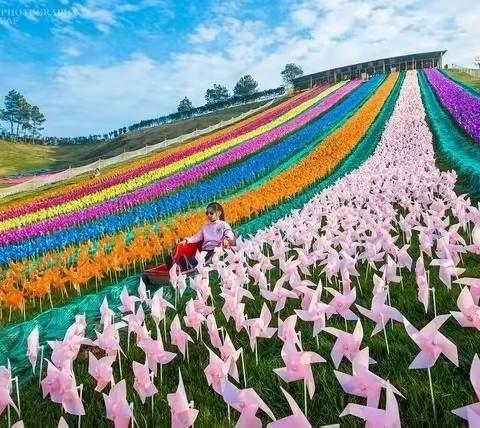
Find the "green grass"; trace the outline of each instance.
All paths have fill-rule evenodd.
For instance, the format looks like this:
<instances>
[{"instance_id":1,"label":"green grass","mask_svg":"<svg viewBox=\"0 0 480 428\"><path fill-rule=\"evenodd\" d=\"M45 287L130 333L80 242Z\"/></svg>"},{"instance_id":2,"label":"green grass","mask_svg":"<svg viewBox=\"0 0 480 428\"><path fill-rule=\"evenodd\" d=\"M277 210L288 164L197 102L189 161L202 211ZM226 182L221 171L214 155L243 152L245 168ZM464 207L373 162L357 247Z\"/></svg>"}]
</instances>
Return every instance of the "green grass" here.
<instances>
[{"instance_id":1,"label":"green grass","mask_svg":"<svg viewBox=\"0 0 480 428\"><path fill-rule=\"evenodd\" d=\"M448 69L444 69L443 72L452 78L452 79L457 80L464 84L476 89L476 90L480 90L480 79L476 78L473 76L465 72L454 70Z\"/></svg>"},{"instance_id":2,"label":"green grass","mask_svg":"<svg viewBox=\"0 0 480 428\"><path fill-rule=\"evenodd\" d=\"M373 372L390 381L405 395L406 399L398 398L403 426L434 426L427 375L426 370L409 370L408 366L418 353L418 348L406 333L403 326L397 323L387 326L390 354L387 354L383 334L369 337L374 325L371 321L362 319L364 330L363 346L368 346L372 357L378 362L370 368ZM130 362L123 361L123 368L129 390L128 400L134 402L135 414L140 426L169 426L169 413L165 395L176 390L178 368L181 368L189 400L193 400L200 411L195 427L228 426L225 406L221 398L208 387L203 372L208 360L208 352L199 342L190 346L190 364L182 363L179 356L163 370L163 387L158 377L155 382L160 391L155 402L155 413L152 420L150 403L142 407L131 386L130 360L144 361L143 352L133 346L127 354ZM460 361L459 369L442 356L432 370L432 374L439 427L460 426L460 421L450 410L476 401L469 379L469 369L474 354L480 350L480 337L477 331L461 328L452 317L442 328L442 332L458 346ZM259 340L259 363L256 367L254 354L249 351L247 335L244 330L236 334L232 322L226 324L220 312L219 286L217 276L211 276L211 284L215 298L218 325L226 327L236 347L242 346L246 351L247 385L254 388L278 417L287 416L289 409L278 387L283 386L303 408L303 388L301 382L285 384L273 373L272 369L284 366L280 354L282 344L277 338ZM311 325L298 319L297 327L302 333L304 349L319 352L328 362L312 366L317 389L314 398L309 404L308 418L314 426L340 422L338 416L348 402L363 403L360 399L344 394L334 376L330 353L335 338L326 333L320 333L319 349L313 337ZM38 380L34 379L22 389L23 419L27 426L54 426L61 414L59 406L41 398L38 388ZM433 318L432 304L427 315L416 297L416 286L414 276L403 269L403 284L391 285L391 301L415 327L420 328ZM83 426L110 426L105 418L102 395L93 392L94 384L88 375L86 355L82 355L75 364L78 382L85 385L84 401L87 414L82 420ZM438 268L431 270L431 285L436 288L438 314L444 314L456 309L456 301L459 291L458 285L449 290L438 280ZM372 272L367 278L365 269L360 269L361 290L357 287L357 303L365 307L371 306ZM467 269L465 276L480 276L480 257L466 254L463 261ZM246 313L253 317L258 316L262 302L255 287L249 287L256 297L255 301L246 299ZM281 313L282 320L298 306L298 302L290 301ZM344 329L344 321L333 316L326 324ZM355 418L343 418L342 426L361 426ZM415 259L418 255L418 244L414 237L411 254ZM339 371L350 372L350 363L343 361ZM313 275L315 282L320 279L320 268L316 268ZM271 283L280 275L277 266L273 271ZM123 347L126 351L126 332L121 332ZM77 418L66 416L71 427ZM348 322L348 329L352 333L355 322ZM118 366L115 370L115 379L119 379ZM203 337L208 344L207 334L204 329ZM232 421L238 417L232 410ZM183 300L179 313L183 316ZM175 351L170 345L166 345L167 350ZM241 365L239 361L240 378L242 382ZM322 300L329 301L324 292ZM271 324L276 326L276 315ZM195 333L187 329L193 338ZM0 426L5 426L5 417Z\"/></svg>"},{"instance_id":3,"label":"green grass","mask_svg":"<svg viewBox=\"0 0 480 428\"><path fill-rule=\"evenodd\" d=\"M29 172L48 167L54 160L55 152L55 148L33 144L18 143L16 144L0 140L0 151L2 154L0 162L0 176L15 174L22 172Z\"/></svg>"}]
</instances>

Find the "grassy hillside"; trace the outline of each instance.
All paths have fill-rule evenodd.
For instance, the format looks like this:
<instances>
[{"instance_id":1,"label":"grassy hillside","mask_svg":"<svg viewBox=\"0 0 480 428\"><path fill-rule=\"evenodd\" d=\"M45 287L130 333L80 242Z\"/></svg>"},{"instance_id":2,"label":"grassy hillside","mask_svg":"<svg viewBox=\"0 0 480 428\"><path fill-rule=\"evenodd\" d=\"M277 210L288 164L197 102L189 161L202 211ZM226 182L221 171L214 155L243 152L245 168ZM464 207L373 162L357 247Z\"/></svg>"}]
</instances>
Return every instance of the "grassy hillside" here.
<instances>
[{"instance_id":1,"label":"grassy hillside","mask_svg":"<svg viewBox=\"0 0 480 428\"><path fill-rule=\"evenodd\" d=\"M2 155L0 158L0 176L3 176L20 172L29 172L49 167L54 162L55 152L55 148L31 144L15 144L0 140L0 152Z\"/></svg>"},{"instance_id":2,"label":"grassy hillside","mask_svg":"<svg viewBox=\"0 0 480 428\"><path fill-rule=\"evenodd\" d=\"M104 143L76 146L49 147L31 144L19 144L0 141L0 148L2 155L0 159L0 186L2 186L1 176L23 173L29 173L41 169L61 170L91 163L101 158L108 158L122 153L126 151L130 151L189 133L197 129L204 129L214 124L224 121L265 104L266 100L255 103L239 106L215 112L199 117L128 133L115 140Z\"/></svg>"},{"instance_id":3,"label":"grassy hillside","mask_svg":"<svg viewBox=\"0 0 480 428\"><path fill-rule=\"evenodd\" d=\"M467 73L459 71L453 70L443 70L446 74L457 80L478 90L480 90L480 79L474 77Z\"/></svg>"}]
</instances>

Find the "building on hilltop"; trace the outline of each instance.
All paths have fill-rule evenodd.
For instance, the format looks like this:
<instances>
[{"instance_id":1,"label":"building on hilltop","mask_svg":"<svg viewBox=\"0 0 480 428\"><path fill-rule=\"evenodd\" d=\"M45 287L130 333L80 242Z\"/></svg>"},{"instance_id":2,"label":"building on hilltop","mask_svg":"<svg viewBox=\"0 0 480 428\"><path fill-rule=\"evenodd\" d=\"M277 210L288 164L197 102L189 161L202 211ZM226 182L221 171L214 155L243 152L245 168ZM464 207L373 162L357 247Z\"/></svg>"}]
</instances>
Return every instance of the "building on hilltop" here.
<instances>
[{"instance_id":1,"label":"building on hilltop","mask_svg":"<svg viewBox=\"0 0 480 428\"><path fill-rule=\"evenodd\" d=\"M443 55L445 54L446 50L438 51L420 53L386 58L345 66L339 67L299 77L293 80L294 90L298 91L310 88L317 84L329 82L335 83L342 80L360 78L375 74L389 73L393 71L402 71L414 69L433 68L441 68Z\"/></svg>"}]
</instances>

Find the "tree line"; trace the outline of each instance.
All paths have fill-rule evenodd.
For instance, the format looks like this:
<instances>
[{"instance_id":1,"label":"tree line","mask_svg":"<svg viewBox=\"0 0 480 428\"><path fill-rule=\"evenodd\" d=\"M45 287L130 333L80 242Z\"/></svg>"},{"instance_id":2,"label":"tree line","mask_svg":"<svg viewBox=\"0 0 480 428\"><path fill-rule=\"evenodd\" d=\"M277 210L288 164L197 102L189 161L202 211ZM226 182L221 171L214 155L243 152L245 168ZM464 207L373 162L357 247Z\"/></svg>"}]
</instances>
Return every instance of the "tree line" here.
<instances>
[{"instance_id":1,"label":"tree line","mask_svg":"<svg viewBox=\"0 0 480 428\"><path fill-rule=\"evenodd\" d=\"M227 87L220 84L214 84L212 88L207 89L205 95L205 104L196 108L186 95L180 102L176 112L160 117L140 121L129 126L125 126L107 133L76 137L46 137L41 135L45 118L37 106L33 106L28 103L24 96L15 90L11 90L5 97L5 108L0 110L0 118L7 126L2 129L0 127L0 138L12 141L25 141L49 145L80 144L98 143L117 138L128 132L169 123L209 113L237 105L280 96L285 92L285 86L261 91L258 90L258 82L250 75L244 75L235 85L231 95ZM291 63L286 65L281 74L283 80L286 85L292 84L293 79L303 75L303 70L295 64Z\"/></svg>"}]
</instances>

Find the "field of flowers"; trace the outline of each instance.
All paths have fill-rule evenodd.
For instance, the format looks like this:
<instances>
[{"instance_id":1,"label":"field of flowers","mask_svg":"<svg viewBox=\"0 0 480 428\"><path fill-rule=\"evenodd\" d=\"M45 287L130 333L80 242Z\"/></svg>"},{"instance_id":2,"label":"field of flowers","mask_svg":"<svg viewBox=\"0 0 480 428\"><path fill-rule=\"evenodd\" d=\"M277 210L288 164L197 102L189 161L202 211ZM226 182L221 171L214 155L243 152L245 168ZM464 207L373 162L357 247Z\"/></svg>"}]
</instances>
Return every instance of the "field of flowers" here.
<instances>
[{"instance_id":1,"label":"field of flowers","mask_svg":"<svg viewBox=\"0 0 480 428\"><path fill-rule=\"evenodd\" d=\"M0 428L22 420L25 426L137 426L239 426L302 427L327 425L387 427L408 426L446 426L480 426L480 360L480 218L480 99L434 69L375 76L367 82L356 80L318 86L235 125L92 179L0 206ZM169 286L147 289L139 277L144 268L160 263L179 237L192 235L205 221L204 206L217 199L225 209L228 221L241 236L234 250L217 251L209 267L200 260L196 274L188 278L171 270ZM469 194L455 193L456 180L461 180ZM438 169L440 160L453 170Z\"/></svg>"}]
</instances>

